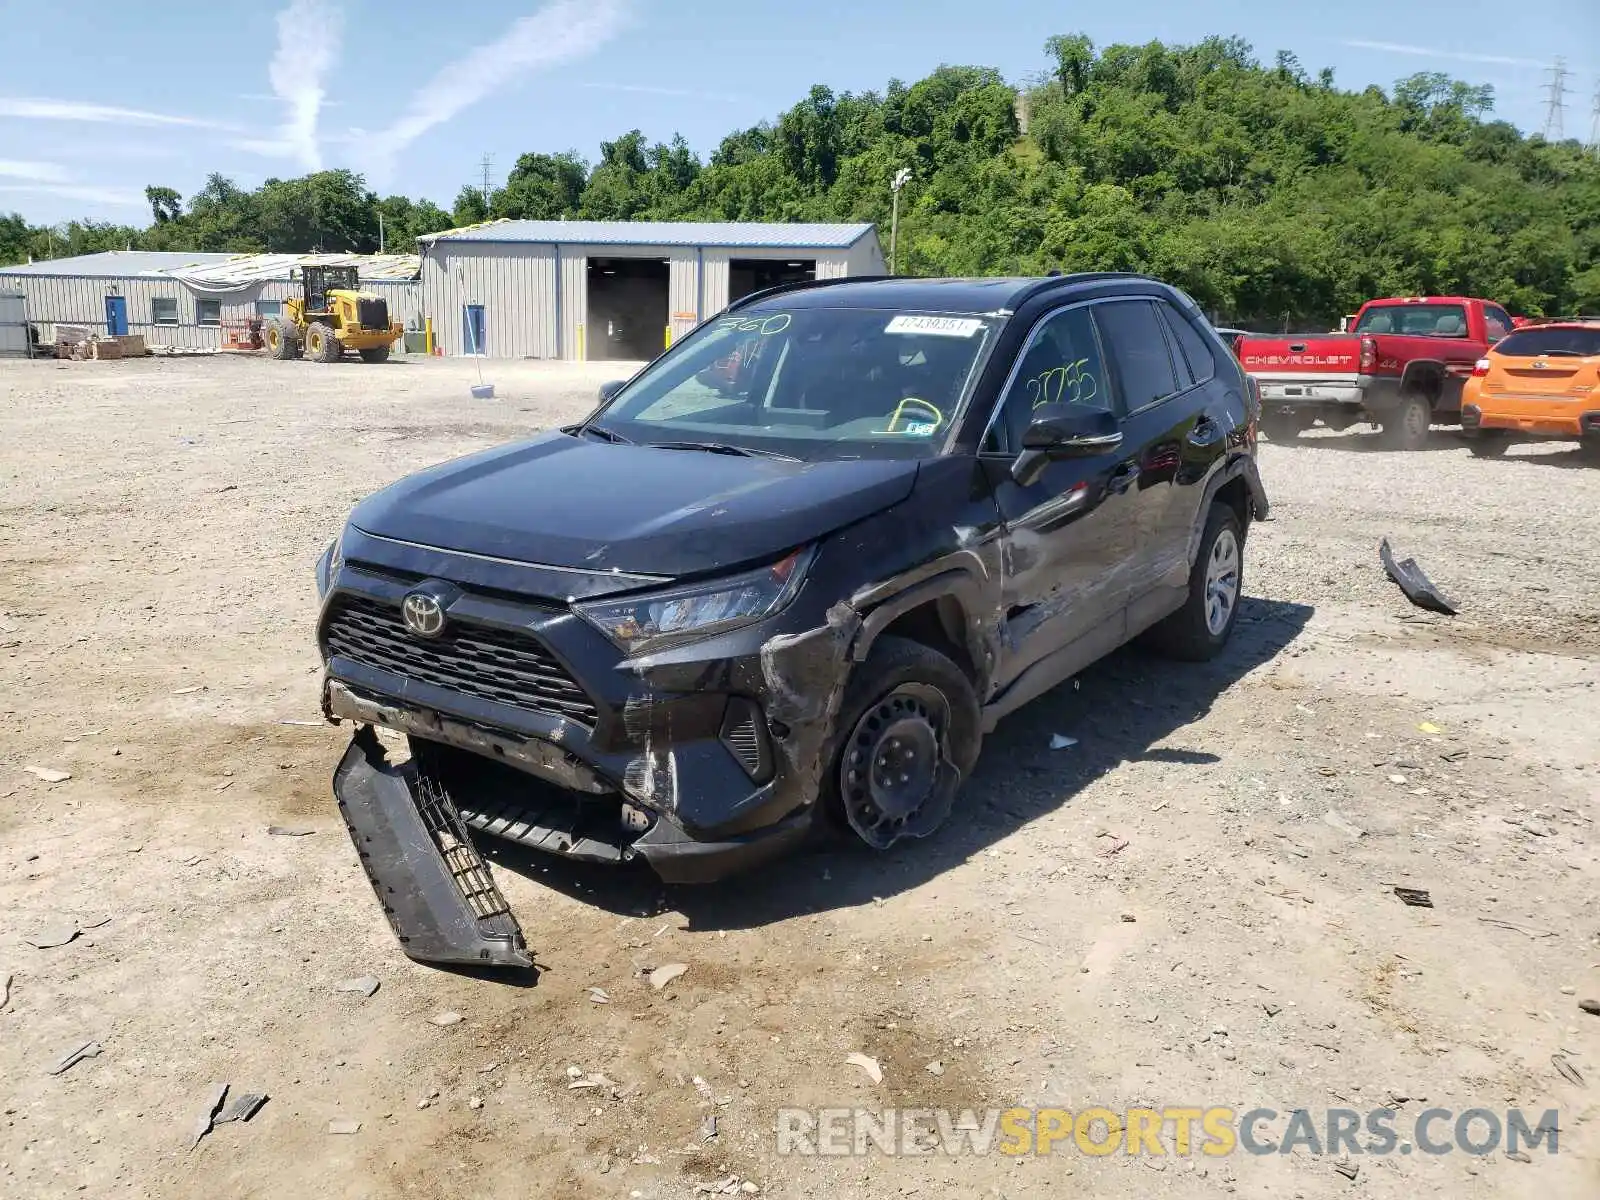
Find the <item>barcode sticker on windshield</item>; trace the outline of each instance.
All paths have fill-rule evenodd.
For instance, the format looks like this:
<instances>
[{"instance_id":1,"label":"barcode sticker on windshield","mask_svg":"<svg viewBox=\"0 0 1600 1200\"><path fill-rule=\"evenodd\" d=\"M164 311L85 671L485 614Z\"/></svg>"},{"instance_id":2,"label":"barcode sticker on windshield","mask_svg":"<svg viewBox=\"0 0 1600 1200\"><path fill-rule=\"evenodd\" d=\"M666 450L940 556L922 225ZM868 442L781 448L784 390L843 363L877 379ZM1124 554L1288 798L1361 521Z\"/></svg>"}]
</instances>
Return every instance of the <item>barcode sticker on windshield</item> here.
<instances>
[{"instance_id":1,"label":"barcode sticker on windshield","mask_svg":"<svg viewBox=\"0 0 1600 1200\"><path fill-rule=\"evenodd\" d=\"M971 337L984 327L984 323L979 319L915 315L897 315L891 319L885 329L886 334L919 334L954 337Z\"/></svg>"}]
</instances>

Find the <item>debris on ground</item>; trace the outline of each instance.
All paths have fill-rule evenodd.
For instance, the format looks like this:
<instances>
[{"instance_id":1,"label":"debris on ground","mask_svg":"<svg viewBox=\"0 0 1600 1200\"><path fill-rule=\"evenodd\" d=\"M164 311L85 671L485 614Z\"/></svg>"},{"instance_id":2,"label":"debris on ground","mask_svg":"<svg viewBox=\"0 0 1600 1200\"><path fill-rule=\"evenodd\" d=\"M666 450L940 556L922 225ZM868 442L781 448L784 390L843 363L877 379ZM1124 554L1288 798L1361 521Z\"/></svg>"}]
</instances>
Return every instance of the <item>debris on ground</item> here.
<instances>
[{"instance_id":1,"label":"debris on ground","mask_svg":"<svg viewBox=\"0 0 1600 1200\"><path fill-rule=\"evenodd\" d=\"M192 1131L189 1146L190 1151L196 1148L202 1139L212 1131L216 1118L223 1106L229 1087L227 1083L215 1084L206 1105L196 1121Z\"/></svg>"},{"instance_id":2,"label":"debris on ground","mask_svg":"<svg viewBox=\"0 0 1600 1200\"><path fill-rule=\"evenodd\" d=\"M1559 1074L1569 1082L1580 1087L1586 1086L1583 1076L1563 1054L1554 1054L1551 1060L1553 1065Z\"/></svg>"},{"instance_id":3,"label":"debris on ground","mask_svg":"<svg viewBox=\"0 0 1600 1200\"><path fill-rule=\"evenodd\" d=\"M362 1128L361 1122L344 1118L334 1118L329 1121L327 1127L327 1133L331 1135L354 1135Z\"/></svg>"},{"instance_id":4,"label":"debris on ground","mask_svg":"<svg viewBox=\"0 0 1600 1200\"><path fill-rule=\"evenodd\" d=\"M1352 823L1338 811L1330 809L1325 814L1323 819L1325 823L1355 839L1359 839L1365 836L1365 830Z\"/></svg>"},{"instance_id":5,"label":"debris on ground","mask_svg":"<svg viewBox=\"0 0 1600 1200\"><path fill-rule=\"evenodd\" d=\"M1556 936L1554 931L1524 926L1495 917L1478 917L1479 922L1491 926L1522 934L1536 940L1543 938Z\"/></svg>"},{"instance_id":6,"label":"debris on ground","mask_svg":"<svg viewBox=\"0 0 1600 1200\"><path fill-rule=\"evenodd\" d=\"M599 987L589 987L587 990L591 1001L595 1003L610 1003L610 998L608 992L604 989Z\"/></svg>"},{"instance_id":7,"label":"debris on ground","mask_svg":"<svg viewBox=\"0 0 1600 1200\"><path fill-rule=\"evenodd\" d=\"M376 977L368 975L340 981L334 985L333 990L343 993L361 993L365 998L369 998L380 988L380 980Z\"/></svg>"},{"instance_id":8,"label":"debris on ground","mask_svg":"<svg viewBox=\"0 0 1600 1200\"><path fill-rule=\"evenodd\" d=\"M448 1027L458 1024L464 1019L461 1014L453 1011L445 1011L437 1014L429 1019L432 1024L441 1027Z\"/></svg>"},{"instance_id":9,"label":"debris on ground","mask_svg":"<svg viewBox=\"0 0 1600 1200\"><path fill-rule=\"evenodd\" d=\"M1049 748L1054 751L1070 748L1078 744L1078 739L1059 734L1053 734L1050 739Z\"/></svg>"},{"instance_id":10,"label":"debris on ground","mask_svg":"<svg viewBox=\"0 0 1600 1200\"><path fill-rule=\"evenodd\" d=\"M1583 1011L1592 1015L1600 1016L1600 1000L1592 999L1579 1000L1579 1008Z\"/></svg>"},{"instance_id":11,"label":"debris on ground","mask_svg":"<svg viewBox=\"0 0 1600 1200\"><path fill-rule=\"evenodd\" d=\"M49 918L39 927L32 932L24 935L24 941L38 949L48 949L66 945L77 937L81 931L81 927L76 918L58 914Z\"/></svg>"},{"instance_id":12,"label":"debris on ground","mask_svg":"<svg viewBox=\"0 0 1600 1200\"><path fill-rule=\"evenodd\" d=\"M698 1139L702 1144L714 1140L718 1135L717 1116L713 1113L707 1115L701 1124L698 1134Z\"/></svg>"},{"instance_id":13,"label":"debris on ground","mask_svg":"<svg viewBox=\"0 0 1600 1200\"><path fill-rule=\"evenodd\" d=\"M1422 721L1417 727L1419 731L1425 734L1434 735L1440 734L1443 732L1441 728L1429 721Z\"/></svg>"},{"instance_id":14,"label":"debris on ground","mask_svg":"<svg viewBox=\"0 0 1600 1200\"><path fill-rule=\"evenodd\" d=\"M71 773L63 770L34 766L29 766L24 769L46 783L53 784L64 782L72 778Z\"/></svg>"},{"instance_id":15,"label":"debris on ground","mask_svg":"<svg viewBox=\"0 0 1600 1200\"><path fill-rule=\"evenodd\" d=\"M883 1075L881 1067L875 1059L856 1051L845 1058L846 1064L856 1066L868 1076L875 1085L882 1082Z\"/></svg>"},{"instance_id":16,"label":"debris on ground","mask_svg":"<svg viewBox=\"0 0 1600 1200\"><path fill-rule=\"evenodd\" d=\"M1411 603L1426 610L1448 615L1456 615L1458 610L1455 604L1441 593L1412 557L1396 562L1386 537L1380 541L1379 556L1388 577L1397 584Z\"/></svg>"},{"instance_id":17,"label":"debris on ground","mask_svg":"<svg viewBox=\"0 0 1600 1200\"><path fill-rule=\"evenodd\" d=\"M264 1093L241 1093L228 1102L225 1108L215 1117L214 1125L234 1122L248 1122L270 1098Z\"/></svg>"},{"instance_id":18,"label":"debris on ground","mask_svg":"<svg viewBox=\"0 0 1600 1200\"><path fill-rule=\"evenodd\" d=\"M1359 1165L1351 1163L1337 1163L1333 1166L1335 1171L1349 1180L1354 1181L1357 1177L1359 1173Z\"/></svg>"},{"instance_id":19,"label":"debris on ground","mask_svg":"<svg viewBox=\"0 0 1600 1200\"><path fill-rule=\"evenodd\" d=\"M0 972L0 1011L8 1005L13 978L13 974L9 972Z\"/></svg>"},{"instance_id":20,"label":"debris on ground","mask_svg":"<svg viewBox=\"0 0 1600 1200\"><path fill-rule=\"evenodd\" d=\"M654 990L661 991L665 986L681 976L688 970L688 964L680 962L674 962L665 964L652 970L648 976L650 983Z\"/></svg>"},{"instance_id":21,"label":"debris on ground","mask_svg":"<svg viewBox=\"0 0 1600 1200\"><path fill-rule=\"evenodd\" d=\"M316 831L310 828L298 827L268 826L267 833L272 836L293 837L302 837L311 835Z\"/></svg>"},{"instance_id":22,"label":"debris on ground","mask_svg":"<svg viewBox=\"0 0 1600 1200\"><path fill-rule=\"evenodd\" d=\"M1433 908L1430 892L1426 890L1395 886L1393 890L1395 895L1407 906Z\"/></svg>"},{"instance_id":23,"label":"debris on ground","mask_svg":"<svg viewBox=\"0 0 1600 1200\"><path fill-rule=\"evenodd\" d=\"M62 1055L51 1067L47 1068L47 1073L51 1075L59 1075L85 1059L99 1056L102 1051L101 1045L95 1041L89 1041Z\"/></svg>"},{"instance_id":24,"label":"debris on ground","mask_svg":"<svg viewBox=\"0 0 1600 1200\"><path fill-rule=\"evenodd\" d=\"M1110 833L1102 833L1100 837L1110 839L1108 844L1098 852L1100 856L1109 858L1119 853L1130 845L1129 841Z\"/></svg>"},{"instance_id":25,"label":"debris on ground","mask_svg":"<svg viewBox=\"0 0 1600 1200\"><path fill-rule=\"evenodd\" d=\"M945 1067L942 1061L936 1060L926 1064L925 1070L936 1077L941 1077L945 1072Z\"/></svg>"}]
</instances>

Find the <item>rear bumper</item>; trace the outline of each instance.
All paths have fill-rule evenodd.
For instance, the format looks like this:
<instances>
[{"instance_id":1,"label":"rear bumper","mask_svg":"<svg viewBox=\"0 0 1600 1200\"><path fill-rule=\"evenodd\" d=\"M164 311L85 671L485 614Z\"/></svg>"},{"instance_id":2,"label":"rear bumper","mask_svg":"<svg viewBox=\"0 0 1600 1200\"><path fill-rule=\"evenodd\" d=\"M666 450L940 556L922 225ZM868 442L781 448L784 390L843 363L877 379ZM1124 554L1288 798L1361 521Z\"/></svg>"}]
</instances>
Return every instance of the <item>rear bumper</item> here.
<instances>
[{"instance_id":1,"label":"rear bumper","mask_svg":"<svg viewBox=\"0 0 1600 1200\"><path fill-rule=\"evenodd\" d=\"M1264 410L1279 411L1329 405L1360 407L1364 405L1367 387L1360 377L1338 377L1326 380L1316 380L1304 378L1280 379L1258 376Z\"/></svg>"},{"instance_id":2,"label":"rear bumper","mask_svg":"<svg viewBox=\"0 0 1600 1200\"><path fill-rule=\"evenodd\" d=\"M1480 403L1464 405L1462 412L1462 429L1470 431L1495 431L1537 438L1600 439L1600 409L1568 413L1550 412L1548 403L1538 405L1543 411L1531 412L1501 405L1486 406Z\"/></svg>"}]
</instances>

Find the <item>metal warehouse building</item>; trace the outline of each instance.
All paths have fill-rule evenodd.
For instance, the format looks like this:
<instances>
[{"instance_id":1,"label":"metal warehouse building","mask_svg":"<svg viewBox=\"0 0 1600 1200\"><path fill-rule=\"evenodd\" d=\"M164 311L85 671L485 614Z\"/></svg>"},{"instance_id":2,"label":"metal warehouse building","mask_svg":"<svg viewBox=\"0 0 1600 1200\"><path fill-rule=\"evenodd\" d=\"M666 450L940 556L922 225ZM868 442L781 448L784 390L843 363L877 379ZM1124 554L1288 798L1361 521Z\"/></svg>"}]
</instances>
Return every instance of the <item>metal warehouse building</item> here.
<instances>
[{"instance_id":1,"label":"metal warehouse building","mask_svg":"<svg viewBox=\"0 0 1600 1200\"><path fill-rule=\"evenodd\" d=\"M413 255L264 254L110 251L101 253L0 268L0 294L21 294L21 320L38 329L43 341L54 341L50 327L59 324L77 325L112 334L142 333L150 344L189 347L221 346L223 325L252 317L277 315L284 300L299 294L300 284L291 280L291 272L304 264L356 265L363 288L387 299L390 315L410 328L421 328L417 278L419 260ZM14 315L17 306L5 306Z\"/></svg>"},{"instance_id":2,"label":"metal warehouse building","mask_svg":"<svg viewBox=\"0 0 1600 1200\"><path fill-rule=\"evenodd\" d=\"M873 224L803 224L547 221L501 220L420 238L422 310L433 322L435 340L447 355L480 354L490 357L588 360L652 358L673 340L748 293L786 281L884 273L885 262Z\"/></svg>"}]
</instances>

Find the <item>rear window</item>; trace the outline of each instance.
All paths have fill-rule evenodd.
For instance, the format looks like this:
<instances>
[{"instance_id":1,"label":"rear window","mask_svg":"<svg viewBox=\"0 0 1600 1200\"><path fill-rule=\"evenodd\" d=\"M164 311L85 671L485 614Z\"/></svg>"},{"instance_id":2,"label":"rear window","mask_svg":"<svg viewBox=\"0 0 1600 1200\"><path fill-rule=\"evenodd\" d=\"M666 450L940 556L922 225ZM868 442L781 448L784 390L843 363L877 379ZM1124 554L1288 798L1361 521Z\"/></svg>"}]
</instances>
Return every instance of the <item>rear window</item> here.
<instances>
[{"instance_id":1,"label":"rear window","mask_svg":"<svg viewBox=\"0 0 1600 1200\"><path fill-rule=\"evenodd\" d=\"M1529 329L1514 332L1499 342L1494 349L1501 356L1527 357L1548 356L1575 356L1586 357L1600 355L1600 327L1557 327Z\"/></svg>"},{"instance_id":2,"label":"rear window","mask_svg":"<svg viewBox=\"0 0 1600 1200\"><path fill-rule=\"evenodd\" d=\"M1409 304L1367 308L1353 332L1374 334L1389 333L1426 336L1463 337L1467 334L1467 314L1464 306L1451 304Z\"/></svg>"}]
</instances>

